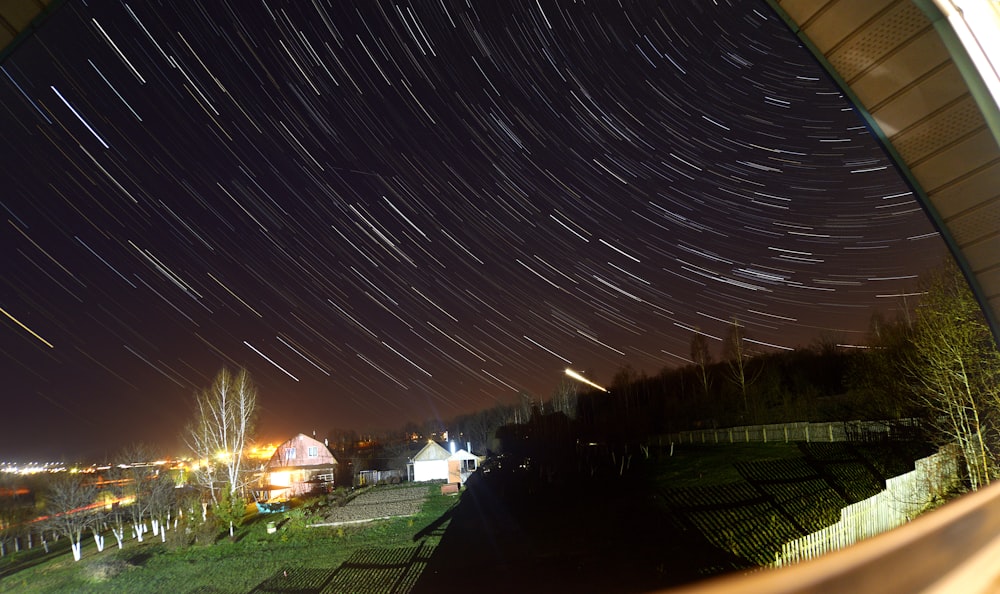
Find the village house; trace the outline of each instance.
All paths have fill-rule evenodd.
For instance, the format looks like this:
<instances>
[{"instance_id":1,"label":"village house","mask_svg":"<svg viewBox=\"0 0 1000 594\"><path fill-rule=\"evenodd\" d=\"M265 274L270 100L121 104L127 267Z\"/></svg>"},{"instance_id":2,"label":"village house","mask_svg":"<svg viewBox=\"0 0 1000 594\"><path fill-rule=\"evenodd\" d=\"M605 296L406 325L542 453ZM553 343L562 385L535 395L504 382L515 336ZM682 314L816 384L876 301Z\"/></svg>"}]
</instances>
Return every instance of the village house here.
<instances>
[{"instance_id":1,"label":"village house","mask_svg":"<svg viewBox=\"0 0 1000 594\"><path fill-rule=\"evenodd\" d=\"M408 479L417 482L441 480L451 484L464 484L468 477L478 468L481 458L463 449L456 451L450 451L436 442L430 441L413 457L408 465Z\"/></svg>"},{"instance_id":2,"label":"village house","mask_svg":"<svg viewBox=\"0 0 1000 594\"><path fill-rule=\"evenodd\" d=\"M338 462L324 443L300 433L278 446L264 470L261 490L266 501L286 500L332 489Z\"/></svg>"}]
</instances>

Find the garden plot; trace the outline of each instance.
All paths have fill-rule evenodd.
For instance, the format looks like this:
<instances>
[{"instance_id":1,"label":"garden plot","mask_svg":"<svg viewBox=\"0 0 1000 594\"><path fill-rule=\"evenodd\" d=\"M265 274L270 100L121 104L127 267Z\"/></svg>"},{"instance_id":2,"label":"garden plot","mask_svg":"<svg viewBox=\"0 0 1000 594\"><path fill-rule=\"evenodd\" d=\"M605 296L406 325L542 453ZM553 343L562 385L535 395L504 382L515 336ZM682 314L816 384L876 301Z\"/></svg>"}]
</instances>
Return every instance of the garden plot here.
<instances>
[{"instance_id":1,"label":"garden plot","mask_svg":"<svg viewBox=\"0 0 1000 594\"><path fill-rule=\"evenodd\" d=\"M430 492L426 484L398 486L380 486L372 488L360 494L342 507L329 507L323 514L322 521L313 526L334 526L346 524L366 522L374 520L414 515L420 511Z\"/></svg>"}]
</instances>

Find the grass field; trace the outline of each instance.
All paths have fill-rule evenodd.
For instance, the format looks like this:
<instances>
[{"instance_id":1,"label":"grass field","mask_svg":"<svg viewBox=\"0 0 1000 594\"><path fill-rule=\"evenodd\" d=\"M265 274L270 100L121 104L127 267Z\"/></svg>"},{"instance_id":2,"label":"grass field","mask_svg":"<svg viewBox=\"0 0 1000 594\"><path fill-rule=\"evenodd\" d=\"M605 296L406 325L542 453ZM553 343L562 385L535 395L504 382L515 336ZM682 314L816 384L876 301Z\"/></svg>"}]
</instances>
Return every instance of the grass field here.
<instances>
[{"instance_id":1,"label":"grass field","mask_svg":"<svg viewBox=\"0 0 1000 594\"><path fill-rule=\"evenodd\" d=\"M341 509L319 499L285 513L252 517L238 531L235 540L221 535L213 545L176 546L147 537L145 544L127 540L121 552L112 544L99 554L88 534L81 562L73 562L65 538L46 556L37 548L0 559L0 592L170 592L234 592L373 592L421 594L450 588L458 578L475 592L556 591L569 587L578 592L639 592L676 585L717 573L767 563L781 543L831 521L844 503L869 496L888 475L906 472L924 451L871 446L777 444L689 445L645 459L637 455L622 479L549 485L520 483L517 489L499 488L494 479L480 479L460 496L442 496L438 485L377 486L356 496ZM362 520L401 513L413 515L366 522ZM267 522L277 523L277 532L268 535Z\"/></svg>"},{"instance_id":2,"label":"grass field","mask_svg":"<svg viewBox=\"0 0 1000 594\"><path fill-rule=\"evenodd\" d=\"M456 497L441 496L437 485L418 484L401 487L378 487L385 490L417 489L427 494L422 508L416 515L363 524L312 528L307 525L309 515L300 510L267 516L257 516L240 528L234 541L224 537L213 545L173 547L147 536L146 542L127 541L121 552L113 545L98 554L91 538L86 542L82 560L74 563L62 538L63 551L18 570L13 555L6 558L0 568L5 574L0 580L0 592L111 592L144 593L288 591L359 591L344 583L367 584L360 591L378 592L375 583L393 583L409 561L411 578L415 579L443 531L436 521L459 501ZM282 523L276 533L268 535L266 527L268 521ZM364 566L364 572L349 569ZM37 554L37 549L23 555Z\"/></svg>"}]
</instances>

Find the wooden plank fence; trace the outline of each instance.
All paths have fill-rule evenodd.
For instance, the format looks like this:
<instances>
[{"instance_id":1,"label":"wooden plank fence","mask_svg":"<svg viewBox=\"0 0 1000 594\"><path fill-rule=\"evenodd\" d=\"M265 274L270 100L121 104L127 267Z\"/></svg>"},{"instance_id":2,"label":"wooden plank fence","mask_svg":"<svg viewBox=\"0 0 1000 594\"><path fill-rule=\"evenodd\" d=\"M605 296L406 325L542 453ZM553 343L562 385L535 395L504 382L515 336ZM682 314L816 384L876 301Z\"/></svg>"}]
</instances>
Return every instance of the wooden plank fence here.
<instances>
[{"instance_id":1,"label":"wooden plank fence","mask_svg":"<svg viewBox=\"0 0 1000 594\"><path fill-rule=\"evenodd\" d=\"M918 422L912 418L888 421L857 421L812 423L808 422L783 423L685 431L669 434L661 438L661 442L683 444L701 444L791 442L799 441L814 442L863 441L872 441L910 436L918 426Z\"/></svg>"},{"instance_id":2,"label":"wooden plank fence","mask_svg":"<svg viewBox=\"0 0 1000 594\"><path fill-rule=\"evenodd\" d=\"M929 503L936 497L942 495L955 485L959 479L959 466L957 449L947 445L934 455L915 461L915 471L886 480L886 489L872 497L843 508L840 521L830 526L784 544L773 565L778 567L817 557L829 552L850 546L860 541L898 527L910 521Z\"/></svg>"}]
</instances>

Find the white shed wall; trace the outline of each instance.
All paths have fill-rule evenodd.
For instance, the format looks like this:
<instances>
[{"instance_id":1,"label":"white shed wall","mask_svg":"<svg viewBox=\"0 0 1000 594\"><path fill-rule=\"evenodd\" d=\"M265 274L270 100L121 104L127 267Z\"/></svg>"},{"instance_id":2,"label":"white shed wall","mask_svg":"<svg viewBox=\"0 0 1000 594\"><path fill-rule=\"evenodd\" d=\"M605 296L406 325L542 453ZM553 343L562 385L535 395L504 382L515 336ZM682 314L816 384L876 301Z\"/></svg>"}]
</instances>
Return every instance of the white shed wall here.
<instances>
[{"instance_id":1,"label":"white shed wall","mask_svg":"<svg viewBox=\"0 0 1000 594\"><path fill-rule=\"evenodd\" d=\"M428 461L415 461L413 464L413 480L417 482L437 480L448 480L448 467L447 460L430 460Z\"/></svg>"}]
</instances>

